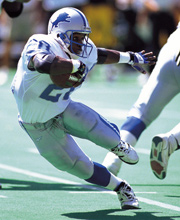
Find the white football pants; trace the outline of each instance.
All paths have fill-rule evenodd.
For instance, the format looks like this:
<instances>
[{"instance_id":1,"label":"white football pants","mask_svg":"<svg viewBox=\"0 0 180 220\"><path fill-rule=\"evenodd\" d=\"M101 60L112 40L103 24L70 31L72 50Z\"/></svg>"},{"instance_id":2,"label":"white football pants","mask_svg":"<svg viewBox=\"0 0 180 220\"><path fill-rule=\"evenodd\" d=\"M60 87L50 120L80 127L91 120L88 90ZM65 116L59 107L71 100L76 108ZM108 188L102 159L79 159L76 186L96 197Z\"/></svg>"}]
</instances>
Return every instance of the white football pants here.
<instances>
[{"instance_id":1,"label":"white football pants","mask_svg":"<svg viewBox=\"0 0 180 220\"><path fill-rule=\"evenodd\" d=\"M91 177L93 173L93 163L89 157L82 150L75 141L71 135L89 140L98 145L107 149L111 149L118 145L120 138L119 132L115 125L113 125L100 116L99 114L90 108L80 103L75 102L71 101L65 111L61 114L44 123L27 124L20 121L20 123L24 128L31 138L42 156L47 159L50 163L60 170L65 171L83 179L87 179Z\"/></svg>"}]
</instances>

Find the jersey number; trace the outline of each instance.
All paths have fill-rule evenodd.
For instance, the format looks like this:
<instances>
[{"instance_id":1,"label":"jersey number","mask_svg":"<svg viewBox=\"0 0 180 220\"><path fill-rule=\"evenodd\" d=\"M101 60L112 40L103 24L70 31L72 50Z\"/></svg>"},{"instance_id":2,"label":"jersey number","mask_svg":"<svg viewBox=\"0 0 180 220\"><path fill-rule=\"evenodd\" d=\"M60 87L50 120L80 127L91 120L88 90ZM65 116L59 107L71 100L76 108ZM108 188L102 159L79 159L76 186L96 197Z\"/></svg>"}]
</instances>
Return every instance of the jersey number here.
<instances>
[{"instance_id":1,"label":"jersey number","mask_svg":"<svg viewBox=\"0 0 180 220\"><path fill-rule=\"evenodd\" d=\"M60 91L64 88L61 88L53 84L51 84L41 93L40 98L44 99L48 101L54 102L58 102L59 99L62 94L63 96L62 100L63 99L64 100L68 100L69 96L74 90L76 88L69 88L71 89L64 94L60 93L58 93L55 95L50 95L50 93L54 90L60 90Z\"/></svg>"}]
</instances>

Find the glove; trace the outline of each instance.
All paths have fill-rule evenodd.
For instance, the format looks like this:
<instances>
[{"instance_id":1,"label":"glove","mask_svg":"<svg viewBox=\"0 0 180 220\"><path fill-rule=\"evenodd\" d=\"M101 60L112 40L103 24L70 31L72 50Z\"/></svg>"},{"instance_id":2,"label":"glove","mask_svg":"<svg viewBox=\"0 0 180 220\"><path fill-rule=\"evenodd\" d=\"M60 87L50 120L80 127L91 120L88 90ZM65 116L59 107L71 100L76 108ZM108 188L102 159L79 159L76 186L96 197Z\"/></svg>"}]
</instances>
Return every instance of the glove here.
<instances>
[{"instance_id":1,"label":"glove","mask_svg":"<svg viewBox=\"0 0 180 220\"><path fill-rule=\"evenodd\" d=\"M151 52L147 53L146 54L144 50L140 52L135 52L135 53L130 51L128 52L130 55L130 61L127 63L129 64L136 70L144 74L146 73L146 70L141 66L145 64L148 65L154 65L155 63L155 61L156 57L152 55L154 54Z\"/></svg>"},{"instance_id":2,"label":"glove","mask_svg":"<svg viewBox=\"0 0 180 220\"><path fill-rule=\"evenodd\" d=\"M131 65L138 64L147 64L148 62L147 57L140 52L136 53L138 52L135 53L130 51L131 52L127 52L130 54L130 61L127 63Z\"/></svg>"},{"instance_id":3,"label":"glove","mask_svg":"<svg viewBox=\"0 0 180 220\"><path fill-rule=\"evenodd\" d=\"M133 68L138 71L142 73L142 74L146 74L147 72L141 65L135 64L137 65L132 65Z\"/></svg>"},{"instance_id":4,"label":"glove","mask_svg":"<svg viewBox=\"0 0 180 220\"><path fill-rule=\"evenodd\" d=\"M78 82L80 82L84 81L86 75L85 71L86 69L86 65L82 62L80 60L80 66L79 66L77 71L72 73L71 74L71 75L75 75L78 79Z\"/></svg>"}]
</instances>

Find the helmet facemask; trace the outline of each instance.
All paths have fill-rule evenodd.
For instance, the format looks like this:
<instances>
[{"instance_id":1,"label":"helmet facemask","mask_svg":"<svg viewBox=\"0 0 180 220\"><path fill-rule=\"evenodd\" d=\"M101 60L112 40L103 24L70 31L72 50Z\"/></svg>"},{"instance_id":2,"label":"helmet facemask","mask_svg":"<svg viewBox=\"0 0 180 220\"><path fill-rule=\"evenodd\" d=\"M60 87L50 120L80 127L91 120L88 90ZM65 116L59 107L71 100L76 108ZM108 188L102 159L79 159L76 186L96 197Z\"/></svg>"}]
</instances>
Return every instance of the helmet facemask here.
<instances>
[{"instance_id":1,"label":"helmet facemask","mask_svg":"<svg viewBox=\"0 0 180 220\"><path fill-rule=\"evenodd\" d=\"M75 55L83 58L87 58L90 54L92 50L93 47L92 46L88 41L89 37L89 32L88 34L80 31L68 30L63 34L59 34L59 36L64 43L66 47L66 52L75 54ZM84 40L80 43L73 40L74 34L83 34L85 35ZM78 45L81 46L81 52L79 53L77 53L74 49L74 45Z\"/></svg>"}]
</instances>

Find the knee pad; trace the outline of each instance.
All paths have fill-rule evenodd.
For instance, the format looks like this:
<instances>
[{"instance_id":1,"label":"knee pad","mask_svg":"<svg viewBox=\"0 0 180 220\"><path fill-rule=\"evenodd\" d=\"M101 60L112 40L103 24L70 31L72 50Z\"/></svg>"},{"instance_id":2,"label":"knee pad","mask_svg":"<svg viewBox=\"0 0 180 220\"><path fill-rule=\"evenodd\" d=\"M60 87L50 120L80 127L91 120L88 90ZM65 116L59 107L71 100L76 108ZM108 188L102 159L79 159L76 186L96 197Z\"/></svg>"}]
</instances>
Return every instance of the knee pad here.
<instances>
[{"instance_id":1,"label":"knee pad","mask_svg":"<svg viewBox=\"0 0 180 220\"><path fill-rule=\"evenodd\" d=\"M85 137L88 132L95 126L97 122L97 118L94 111L81 103L71 102L65 111L62 116L65 127L69 132L71 134L75 136L81 137Z\"/></svg>"},{"instance_id":2,"label":"knee pad","mask_svg":"<svg viewBox=\"0 0 180 220\"><path fill-rule=\"evenodd\" d=\"M51 153L47 154L43 153L41 155L45 158L54 166L58 169L62 171L64 171L82 179L86 179L90 177L93 173L93 163L90 158L83 153L80 155L81 154L77 154L75 158L72 154L72 156L69 154L63 156L63 157L53 154L51 156Z\"/></svg>"},{"instance_id":3,"label":"knee pad","mask_svg":"<svg viewBox=\"0 0 180 220\"><path fill-rule=\"evenodd\" d=\"M93 163L89 158L85 160L78 159L80 160L77 160L71 168L71 169L65 171L67 172L78 177L79 178L83 179L87 179L91 177L93 173Z\"/></svg>"},{"instance_id":4,"label":"knee pad","mask_svg":"<svg viewBox=\"0 0 180 220\"><path fill-rule=\"evenodd\" d=\"M55 153L47 152L43 151L43 153L41 150L40 155L43 157L55 167L60 170L63 171L67 171L68 173L68 170L72 169L73 165L74 165L72 160L69 159L71 158L65 158L64 160L60 160L62 159L57 155L53 154Z\"/></svg>"},{"instance_id":5,"label":"knee pad","mask_svg":"<svg viewBox=\"0 0 180 220\"><path fill-rule=\"evenodd\" d=\"M69 173L82 179L86 179L93 175L93 163L88 157L84 158L80 158L75 161L73 161L69 158L68 158L64 161L57 157L55 159L54 154L52 158L50 154L41 153L41 157L42 156L52 164L53 166L62 171Z\"/></svg>"}]
</instances>

